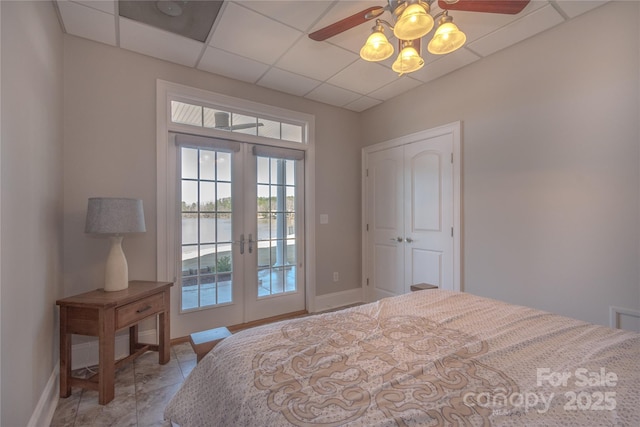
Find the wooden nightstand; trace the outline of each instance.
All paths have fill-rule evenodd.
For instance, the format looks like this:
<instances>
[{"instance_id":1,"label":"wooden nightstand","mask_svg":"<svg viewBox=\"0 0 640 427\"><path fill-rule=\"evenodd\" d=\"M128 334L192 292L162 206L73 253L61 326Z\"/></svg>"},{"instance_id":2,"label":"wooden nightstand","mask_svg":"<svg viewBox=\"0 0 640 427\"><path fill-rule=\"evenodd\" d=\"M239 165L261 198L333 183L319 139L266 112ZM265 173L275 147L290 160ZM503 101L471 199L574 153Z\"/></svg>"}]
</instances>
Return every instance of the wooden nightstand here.
<instances>
[{"instance_id":1,"label":"wooden nightstand","mask_svg":"<svg viewBox=\"0 0 640 427\"><path fill-rule=\"evenodd\" d=\"M103 405L109 403L114 397L114 383L115 369L122 364L129 362L149 350L158 351L160 364L166 364L170 359L170 288L174 283L168 282L130 281L128 289L114 292L106 292L101 289L58 300L56 304L60 306L60 397L68 397L71 393L71 386L99 391L99 403ZM71 334L95 336L99 337L99 362L98 373L87 379L71 377ZM159 345L138 343L138 323L152 316L159 316ZM129 327L129 356L115 362L115 332Z\"/></svg>"},{"instance_id":2,"label":"wooden nightstand","mask_svg":"<svg viewBox=\"0 0 640 427\"><path fill-rule=\"evenodd\" d=\"M438 286L426 283L418 283L420 284L411 285L410 288L411 291L427 290L438 289Z\"/></svg>"}]
</instances>

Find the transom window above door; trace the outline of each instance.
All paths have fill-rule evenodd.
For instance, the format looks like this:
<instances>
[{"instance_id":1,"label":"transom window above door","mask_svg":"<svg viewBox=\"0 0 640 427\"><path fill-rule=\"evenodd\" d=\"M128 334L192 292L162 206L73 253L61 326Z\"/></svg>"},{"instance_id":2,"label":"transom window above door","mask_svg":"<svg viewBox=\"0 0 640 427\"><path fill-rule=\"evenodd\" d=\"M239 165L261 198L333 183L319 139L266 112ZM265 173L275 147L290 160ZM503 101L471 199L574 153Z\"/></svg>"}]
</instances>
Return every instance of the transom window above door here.
<instances>
[{"instance_id":1,"label":"transom window above door","mask_svg":"<svg viewBox=\"0 0 640 427\"><path fill-rule=\"evenodd\" d=\"M171 100L171 122L203 128L208 128L263 137L271 139L303 143L306 142L305 128L302 124L290 123L275 119L271 119L257 115L228 111L190 103Z\"/></svg>"}]
</instances>

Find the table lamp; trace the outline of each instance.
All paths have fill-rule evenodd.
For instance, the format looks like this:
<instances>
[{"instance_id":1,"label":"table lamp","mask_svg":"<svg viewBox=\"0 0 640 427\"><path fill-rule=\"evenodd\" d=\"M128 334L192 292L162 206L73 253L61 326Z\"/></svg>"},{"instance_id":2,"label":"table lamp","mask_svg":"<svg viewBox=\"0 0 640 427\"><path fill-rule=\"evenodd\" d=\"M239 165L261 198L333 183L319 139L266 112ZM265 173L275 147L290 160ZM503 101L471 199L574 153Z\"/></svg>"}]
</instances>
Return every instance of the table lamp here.
<instances>
[{"instance_id":1,"label":"table lamp","mask_svg":"<svg viewBox=\"0 0 640 427\"><path fill-rule=\"evenodd\" d=\"M99 198L88 198L88 205L85 229L85 233L110 235L111 245L105 268L105 281L104 290L109 292L123 290L128 288L128 265L121 245L124 233L146 232L142 200L125 198Z\"/></svg>"}]
</instances>

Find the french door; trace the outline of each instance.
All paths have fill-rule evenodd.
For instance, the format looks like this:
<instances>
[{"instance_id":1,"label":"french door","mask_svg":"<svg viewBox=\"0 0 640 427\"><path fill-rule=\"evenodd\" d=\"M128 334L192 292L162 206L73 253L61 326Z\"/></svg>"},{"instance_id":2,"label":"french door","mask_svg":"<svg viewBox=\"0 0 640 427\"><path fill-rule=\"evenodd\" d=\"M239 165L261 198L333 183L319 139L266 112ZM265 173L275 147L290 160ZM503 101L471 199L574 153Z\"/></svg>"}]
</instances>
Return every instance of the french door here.
<instances>
[{"instance_id":1,"label":"french door","mask_svg":"<svg viewBox=\"0 0 640 427\"><path fill-rule=\"evenodd\" d=\"M304 280L304 157L302 151L178 134L175 139L178 145L181 230L180 253L181 311L185 313L209 309L212 324L231 325L305 309Z\"/></svg>"}]
</instances>

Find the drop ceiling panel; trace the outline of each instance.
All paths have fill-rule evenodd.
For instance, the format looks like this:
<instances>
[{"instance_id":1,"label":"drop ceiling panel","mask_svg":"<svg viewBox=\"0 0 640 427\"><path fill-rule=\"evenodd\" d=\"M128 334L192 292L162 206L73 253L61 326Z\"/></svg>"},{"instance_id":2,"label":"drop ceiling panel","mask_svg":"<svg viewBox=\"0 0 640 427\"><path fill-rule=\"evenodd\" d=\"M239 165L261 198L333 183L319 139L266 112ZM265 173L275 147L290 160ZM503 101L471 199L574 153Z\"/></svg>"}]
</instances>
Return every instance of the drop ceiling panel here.
<instances>
[{"instance_id":1,"label":"drop ceiling panel","mask_svg":"<svg viewBox=\"0 0 640 427\"><path fill-rule=\"evenodd\" d=\"M305 97L307 98L332 105L341 107L355 101L362 96L358 94L329 84L324 83L316 88Z\"/></svg>"},{"instance_id":2,"label":"drop ceiling panel","mask_svg":"<svg viewBox=\"0 0 640 427\"><path fill-rule=\"evenodd\" d=\"M408 75L403 75L405 76L399 77L389 84L369 94L369 96L378 99L385 101L423 84L424 83L413 78Z\"/></svg>"},{"instance_id":3,"label":"drop ceiling panel","mask_svg":"<svg viewBox=\"0 0 640 427\"><path fill-rule=\"evenodd\" d=\"M116 38L115 19L114 15L105 12L85 5L68 1L58 1L59 10L67 32L74 35L110 45L116 45Z\"/></svg>"},{"instance_id":4,"label":"drop ceiling panel","mask_svg":"<svg viewBox=\"0 0 640 427\"><path fill-rule=\"evenodd\" d=\"M361 112L365 110L381 103L382 101L364 96L359 99L353 102L346 105L345 106L347 109L358 112Z\"/></svg>"},{"instance_id":5,"label":"drop ceiling panel","mask_svg":"<svg viewBox=\"0 0 640 427\"><path fill-rule=\"evenodd\" d=\"M273 67L258 81L258 85L298 96L302 96L310 92L322 82L293 73Z\"/></svg>"},{"instance_id":6,"label":"drop ceiling panel","mask_svg":"<svg viewBox=\"0 0 640 427\"><path fill-rule=\"evenodd\" d=\"M303 36L302 32L268 18L254 11L233 3L227 3L219 17L209 44L214 47L224 50L268 64L272 64L295 43L295 41Z\"/></svg>"},{"instance_id":7,"label":"drop ceiling panel","mask_svg":"<svg viewBox=\"0 0 640 427\"><path fill-rule=\"evenodd\" d=\"M564 19L551 5L547 5L505 26L474 42L468 44L469 49L483 56L487 56L491 54L516 43L550 28L564 21Z\"/></svg>"},{"instance_id":8,"label":"drop ceiling panel","mask_svg":"<svg viewBox=\"0 0 640 427\"><path fill-rule=\"evenodd\" d=\"M587 1L563 0L557 0L556 3L560 8L568 17L572 18L593 9L602 5L609 2L607 1L599 1L595 0Z\"/></svg>"},{"instance_id":9,"label":"drop ceiling panel","mask_svg":"<svg viewBox=\"0 0 640 427\"><path fill-rule=\"evenodd\" d=\"M105 12L115 16L115 1L111 0L112 1L104 0L87 0L83 1L79 0L73 1L73 2Z\"/></svg>"},{"instance_id":10,"label":"drop ceiling panel","mask_svg":"<svg viewBox=\"0 0 640 427\"><path fill-rule=\"evenodd\" d=\"M279 68L311 78L324 81L331 77L344 68L359 59L358 55L335 46L325 43L319 43L303 36L295 45L284 54L276 64Z\"/></svg>"},{"instance_id":11,"label":"drop ceiling panel","mask_svg":"<svg viewBox=\"0 0 640 427\"><path fill-rule=\"evenodd\" d=\"M303 7L298 3L282 1L241 1L242 5L255 11L265 16L270 17L280 22L295 28L301 31L306 32L310 27L332 4L330 1L304 1Z\"/></svg>"},{"instance_id":12,"label":"drop ceiling panel","mask_svg":"<svg viewBox=\"0 0 640 427\"><path fill-rule=\"evenodd\" d=\"M199 69L231 78L251 83L254 83L268 70L269 66L265 64L208 46L204 54L197 67Z\"/></svg>"},{"instance_id":13,"label":"drop ceiling panel","mask_svg":"<svg viewBox=\"0 0 640 427\"><path fill-rule=\"evenodd\" d=\"M191 67L195 67L198 58L203 49L204 44L191 39L160 30L150 26L136 22L126 18L119 17L120 39L120 47L140 53L169 61Z\"/></svg>"},{"instance_id":14,"label":"drop ceiling panel","mask_svg":"<svg viewBox=\"0 0 640 427\"><path fill-rule=\"evenodd\" d=\"M330 84L357 92L364 95L369 93L386 85L397 79L397 74L387 67L381 65L376 63L372 63L360 60L353 63L328 80Z\"/></svg>"}]
</instances>

